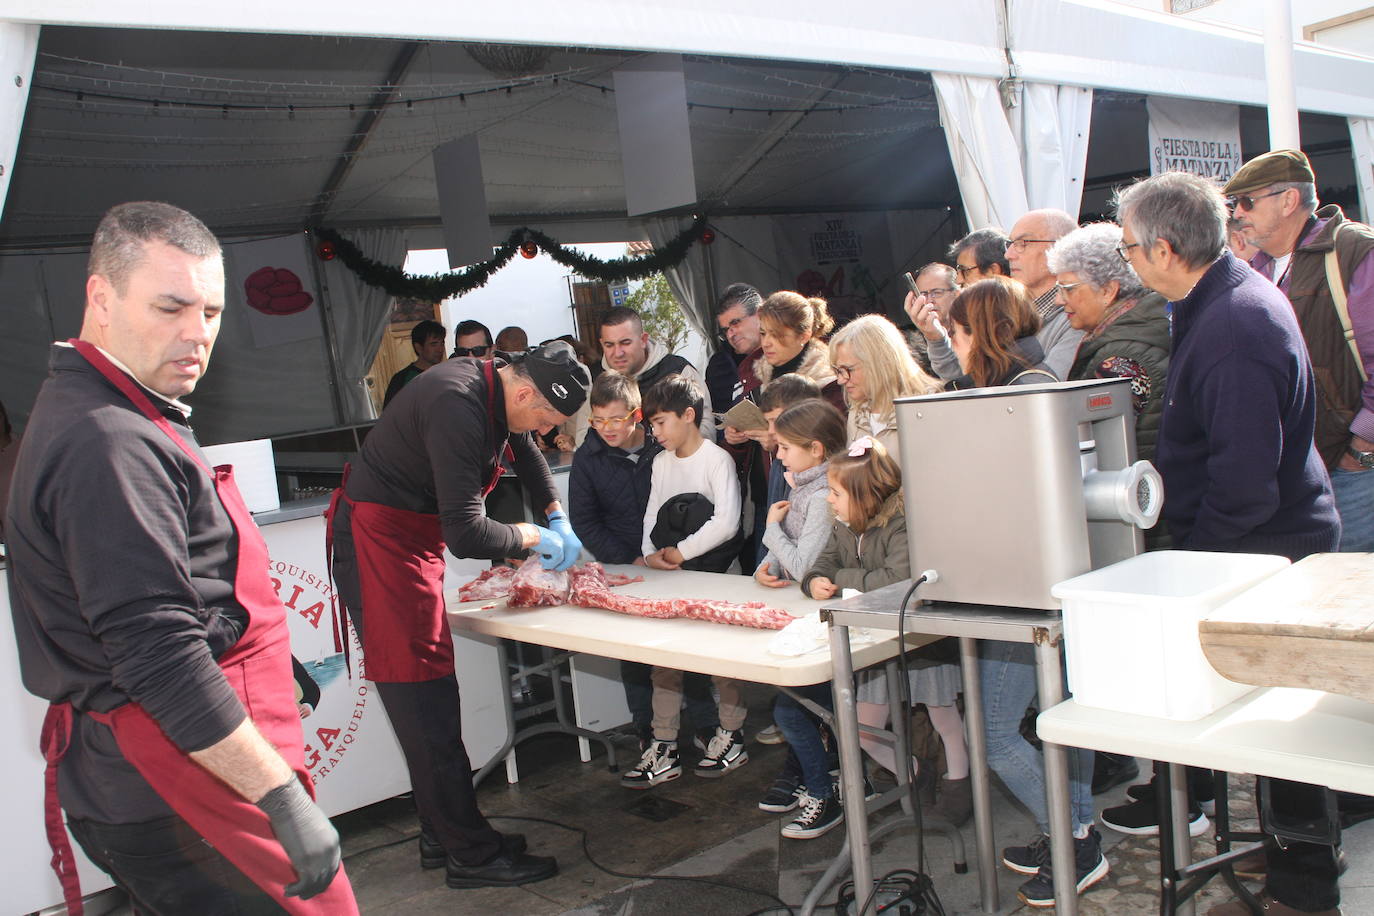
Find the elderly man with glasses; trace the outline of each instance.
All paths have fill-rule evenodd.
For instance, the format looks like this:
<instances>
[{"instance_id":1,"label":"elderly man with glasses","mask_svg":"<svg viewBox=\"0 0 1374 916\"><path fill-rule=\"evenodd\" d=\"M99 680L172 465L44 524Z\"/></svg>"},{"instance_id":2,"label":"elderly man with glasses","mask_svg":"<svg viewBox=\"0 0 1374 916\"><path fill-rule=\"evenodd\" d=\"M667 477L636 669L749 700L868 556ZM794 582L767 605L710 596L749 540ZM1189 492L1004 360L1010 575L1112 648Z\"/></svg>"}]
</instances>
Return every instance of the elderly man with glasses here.
<instances>
[{"instance_id":1,"label":"elderly man with glasses","mask_svg":"<svg viewBox=\"0 0 1374 916\"><path fill-rule=\"evenodd\" d=\"M1295 561L1309 554L1334 550L1341 534L1326 470L1313 442L1319 401L1313 370L1293 309L1274 286L1226 250L1228 209L1216 185L1203 177L1169 171L1131 186L1120 193L1116 207L1123 232L1120 251L1144 283L1172 301L1173 343L1155 461L1164 481L1165 501L1162 514L1179 549L1278 554ZM1336 856L1331 846L1294 842L1267 852L1268 879L1261 898L1270 916L1310 913L1339 916ZM1275 779L1271 786L1276 807L1304 812L1310 788ZM1212 910L1209 916L1245 916L1250 910L1237 901Z\"/></svg>"},{"instance_id":2,"label":"elderly man with glasses","mask_svg":"<svg viewBox=\"0 0 1374 916\"><path fill-rule=\"evenodd\" d=\"M1006 258L1010 266L1011 277L1024 284L1042 320L1042 327L1036 336L1045 354L1044 362L1059 379L1067 378L1084 332L1073 327L1058 302L1054 275L1050 270L1047 259L1049 248L1078 227L1075 220L1064 211L1053 209L1040 209L1027 212L1012 227L1006 249Z\"/></svg>"},{"instance_id":3,"label":"elderly man with glasses","mask_svg":"<svg viewBox=\"0 0 1374 916\"><path fill-rule=\"evenodd\" d=\"M1278 150L1260 155L1241 168L1223 189L1232 207L1235 226L1261 251L1250 260L1253 267L1274 282L1291 301L1315 368L1317 384L1327 408L1318 414L1316 445L1329 471L1342 524L1341 551L1374 552L1374 384L1369 377L1374 367L1374 257L1374 228L1345 218L1339 206L1332 204L1318 209L1314 175L1306 156L1300 150Z\"/></svg>"}]
</instances>

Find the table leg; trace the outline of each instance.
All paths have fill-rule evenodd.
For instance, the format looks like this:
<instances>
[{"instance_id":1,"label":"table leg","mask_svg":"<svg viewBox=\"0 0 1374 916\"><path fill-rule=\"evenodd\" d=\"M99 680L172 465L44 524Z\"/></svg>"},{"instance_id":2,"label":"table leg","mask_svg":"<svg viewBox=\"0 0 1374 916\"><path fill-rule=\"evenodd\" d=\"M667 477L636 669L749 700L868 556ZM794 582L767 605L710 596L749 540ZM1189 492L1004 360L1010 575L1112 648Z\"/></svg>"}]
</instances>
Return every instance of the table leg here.
<instances>
[{"instance_id":1,"label":"table leg","mask_svg":"<svg viewBox=\"0 0 1374 916\"><path fill-rule=\"evenodd\" d=\"M889 715L894 747L894 756L897 766L894 776L899 787L907 787L911 780L911 771L909 767L909 759L906 755L910 708L901 701L908 689L901 685L899 665L895 659L886 663L884 672L887 681L889 704ZM914 813L911 809L911 795L909 791L902 794L900 805L904 813L911 817ZM920 861L919 849L922 839L918 835L918 861Z\"/></svg>"},{"instance_id":2,"label":"table leg","mask_svg":"<svg viewBox=\"0 0 1374 916\"><path fill-rule=\"evenodd\" d=\"M845 809L845 824L850 848L852 877L857 900L866 899L873 887L867 815L864 799L862 758L860 749L853 667L849 638L849 627L830 625L830 644L833 672L832 688L834 697L835 725L841 768L842 799Z\"/></svg>"},{"instance_id":3,"label":"table leg","mask_svg":"<svg viewBox=\"0 0 1374 916\"><path fill-rule=\"evenodd\" d=\"M495 643L498 654L498 663L501 674L501 692L506 725L506 741L480 769L473 776L474 786L479 785L502 761L506 759L508 782L518 782L513 752L516 741L516 729L514 713L514 703L511 691L511 684L507 676L508 656L506 641L498 639Z\"/></svg>"},{"instance_id":4,"label":"table leg","mask_svg":"<svg viewBox=\"0 0 1374 916\"><path fill-rule=\"evenodd\" d=\"M1191 836L1189 831L1188 800L1189 784L1186 767L1171 762L1168 766L1170 780L1169 803L1172 828L1172 856L1175 873L1191 864ZM1181 916L1194 916L1196 903L1190 895L1187 899L1176 899L1175 913ZM1166 838L1162 833L1160 841L1162 846Z\"/></svg>"},{"instance_id":5,"label":"table leg","mask_svg":"<svg viewBox=\"0 0 1374 916\"><path fill-rule=\"evenodd\" d=\"M975 844L980 865L979 875L982 909L991 914L999 909L998 867L992 823L989 773L987 767L986 738L984 723L977 640L969 637L959 637L959 644L965 705L965 713L974 817Z\"/></svg>"},{"instance_id":6,"label":"table leg","mask_svg":"<svg viewBox=\"0 0 1374 916\"><path fill-rule=\"evenodd\" d=\"M1069 771L1066 747L1042 740L1051 846L1051 863L1055 877L1056 913L1060 916L1077 916L1076 870L1074 862L1073 836L1070 814ZM1050 641L1044 630L1036 629L1034 642L1038 693L1041 710L1048 710L1064 700L1064 688L1059 645Z\"/></svg>"},{"instance_id":7,"label":"table leg","mask_svg":"<svg viewBox=\"0 0 1374 916\"><path fill-rule=\"evenodd\" d=\"M1177 906L1178 874L1175 860L1176 850L1175 836L1176 827L1172 814L1173 778L1174 772L1166 762L1154 761L1154 768L1157 814L1159 826L1160 864L1160 916L1174 916Z\"/></svg>"}]
</instances>

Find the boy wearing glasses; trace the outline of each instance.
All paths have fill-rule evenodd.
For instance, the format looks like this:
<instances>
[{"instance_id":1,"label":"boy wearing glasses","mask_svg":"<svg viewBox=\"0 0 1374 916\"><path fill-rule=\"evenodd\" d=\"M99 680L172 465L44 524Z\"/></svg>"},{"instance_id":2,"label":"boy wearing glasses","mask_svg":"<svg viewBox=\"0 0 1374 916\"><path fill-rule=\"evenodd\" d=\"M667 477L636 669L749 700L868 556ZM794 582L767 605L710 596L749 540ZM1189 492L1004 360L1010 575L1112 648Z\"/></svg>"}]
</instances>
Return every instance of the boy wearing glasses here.
<instances>
[{"instance_id":1,"label":"boy wearing glasses","mask_svg":"<svg viewBox=\"0 0 1374 916\"><path fill-rule=\"evenodd\" d=\"M648 436L642 423L640 394L636 381L613 370L605 370L597 378L590 391L589 431L583 443L576 451L569 481L570 520L584 547L601 563L644 565L641 550L644 517L650 495L653 459L663 450L655 438ZM620 673L642 754L652 740L651 665L622 660ZM719 723L707 676L689 673L685 679L688 712L699 731L707 735L696 742L703 748Z\"/></svg>"}]
</instances>

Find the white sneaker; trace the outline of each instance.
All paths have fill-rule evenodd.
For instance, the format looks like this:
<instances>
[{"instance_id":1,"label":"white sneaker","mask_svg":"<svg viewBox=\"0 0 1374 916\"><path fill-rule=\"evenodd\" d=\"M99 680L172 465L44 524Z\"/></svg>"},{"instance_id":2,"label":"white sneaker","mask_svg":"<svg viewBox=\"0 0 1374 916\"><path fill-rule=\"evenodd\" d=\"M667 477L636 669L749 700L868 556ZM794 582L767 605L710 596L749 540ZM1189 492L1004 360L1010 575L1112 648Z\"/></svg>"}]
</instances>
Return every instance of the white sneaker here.
<instances>
[{"instance_id":1,"label":"white sneaker","mask_svg":"<svg viewBox=\"0 0 1374 916\"><path fill-rule=\"evenodd\" d=\"M770 725L756 733L755 740L761 744L772 745L785 743L786 739L781 730L775 723Z\"/></svg>"},{"instance_id":2,"label":"white sneaker","mask_svg":"<svg viewBox=\"0 0 1374 916\"><path fill-rule=\"evenodd\" d=\"M622 786L634 789L647 789L664 782L678 778L681 774L677 745L675 741L654 740L645 750L638 764L622 776L621 781Z\"/></svg>"},{"instance_id":3,"label":"white sneaker","mask_svg":"<svg viewBox=\"0 0 1374 916\"><path fill-rule=\"evenodd\" d=\"M709 778L717 778L748 762L748 754L744 744L742 733L738 730L732 731L718 728L709 743L704 757L696 764L695 771L697 775Z\"/></svg>"}]
</instances>

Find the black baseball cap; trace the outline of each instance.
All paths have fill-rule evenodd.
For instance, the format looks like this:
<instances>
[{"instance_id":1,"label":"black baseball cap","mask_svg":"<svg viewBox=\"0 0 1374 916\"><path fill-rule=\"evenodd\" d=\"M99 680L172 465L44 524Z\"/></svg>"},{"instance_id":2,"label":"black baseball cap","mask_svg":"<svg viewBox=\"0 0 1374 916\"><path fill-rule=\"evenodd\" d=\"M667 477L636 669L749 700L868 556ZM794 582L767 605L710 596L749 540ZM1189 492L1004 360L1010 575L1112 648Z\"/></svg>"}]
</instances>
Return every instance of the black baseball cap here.
<instances>
[{"instance_id":1,"label":"black baseball cap","mask_svg":"<svg viewBox=\"0 0 1374 916\"><path fill-rule=\"evenodd\" d=\"M578 411L586 399L590 381L586 368L579 363L571 346L566 341L557 340L527 351L515 359L516 364L522 366L540 392L555 410L566 416L572 416Z\"/></svg>"}]
</instances>

